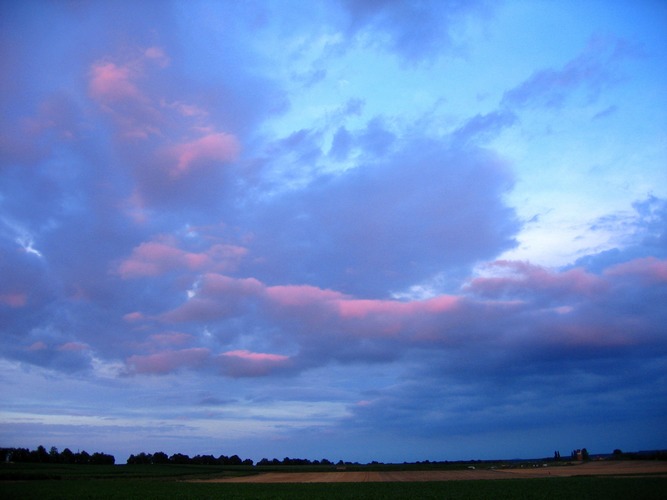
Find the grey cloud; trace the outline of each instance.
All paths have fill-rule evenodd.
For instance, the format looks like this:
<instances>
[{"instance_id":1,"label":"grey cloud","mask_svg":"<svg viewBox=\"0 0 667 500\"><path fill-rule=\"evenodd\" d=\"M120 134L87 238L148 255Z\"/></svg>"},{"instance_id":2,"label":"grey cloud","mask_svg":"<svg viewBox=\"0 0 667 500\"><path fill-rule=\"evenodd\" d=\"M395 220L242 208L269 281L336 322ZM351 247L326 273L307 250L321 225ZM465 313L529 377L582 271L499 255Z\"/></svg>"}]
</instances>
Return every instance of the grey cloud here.
<instances>
[{"instance_id":1,"label":"grey cloud","mask_svg":"<svg viewBox=\"0 0 667 500\"><path fill-rule=\"evenodd\" d=\"M346 0L342 2L349 16L349 32L353 35L361 35L366 43L389 49L400 55L404 60L414 64L459 50L458 41L452 30L468 17L483 19L491 12L491 3L484 1L472 1L468 2L446 1L405 2L392 0Z\"/></svg>"},{"instance_id":2,"label":"grey cloud","mask_svg":"<svg viewBox=\"0 0 667 500\"><path fill-rule=\"evenodd\" d=\"M255 239L250 243L251 252L264 260L248 270L267 283L306 283L365 296L385 296L440 272L463 268L512 246L518 226L513 210L503 205L502 196L513 183L506 165L492 154L481 149L451 150L439 143L425 141L403 144L397 152L336 176L321 178L309 186L308 192L290 192L264 205L255 207L247 224L254 229ZM385 151L384 138L376 145L377 135L371 130L360 141L371 141L371 147Z\"/></svg>"},{"instance_id":3,"label":"grey cloud","mask_svg":"<svg viewBox=\"0 0 667 500\"><path fill-rule=\"evenodd\" d=\"M621 40L593 39L581 54L568 62L560 69L545 69L535 72L527 79L516 87L505 92L500 105L508 107L537 106L544 106L552 108L560 108L570 99L579 93L584 93L584 102L595 102L603 90L612 85L620 78L619 63L631 54L622 48L626 45Z\"/></svg>"}]
</instances>

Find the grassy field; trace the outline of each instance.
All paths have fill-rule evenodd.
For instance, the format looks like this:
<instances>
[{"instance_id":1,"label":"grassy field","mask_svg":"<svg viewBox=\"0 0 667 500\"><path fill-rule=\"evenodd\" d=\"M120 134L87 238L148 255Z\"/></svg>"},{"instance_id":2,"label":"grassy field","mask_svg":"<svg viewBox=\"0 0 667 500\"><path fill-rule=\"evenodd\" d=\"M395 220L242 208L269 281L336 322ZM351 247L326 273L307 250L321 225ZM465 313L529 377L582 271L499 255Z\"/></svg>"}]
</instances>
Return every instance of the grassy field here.
<instances>
[{"instance_id":1,"label":"grassy field","mask_svg":"<svg viewBox=\"0 0 667 500\"><path fill-rule=\"evenodd\" d=\"M219 483L189 483L187 479L247 474L252 471L241 468L221 471L219 466L71 466L14 464L0 468L0 498L7 499L185 499L291 499L398 499L412 498L427 499L567 499L577 498L596 499L663 499L667 490L667 478L652 476L624 477L580 477L468 481L380 483L241 484Z\"/></svg>"}]
</instances>

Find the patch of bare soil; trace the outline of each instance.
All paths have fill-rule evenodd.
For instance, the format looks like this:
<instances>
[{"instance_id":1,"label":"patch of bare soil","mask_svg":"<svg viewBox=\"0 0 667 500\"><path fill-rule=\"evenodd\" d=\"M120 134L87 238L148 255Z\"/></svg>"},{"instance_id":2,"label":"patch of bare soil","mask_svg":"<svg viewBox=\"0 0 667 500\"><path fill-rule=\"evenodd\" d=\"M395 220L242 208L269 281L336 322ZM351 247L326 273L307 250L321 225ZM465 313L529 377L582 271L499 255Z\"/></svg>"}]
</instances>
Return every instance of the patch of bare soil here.
<instances>
[{"instance_id":1,"label":"patch of bare soil","mask_svg":"<svg viewBox=\"0 0 667 500\"><path fill-rule=\"evenodd\" d=\"M205 480L204 482L261 483L309 483L332 482L406 482L503 479L551 477L564 477L582 475L612 475L667 474L667 462L653 461L601 461L580 464L556 466L492 469L469 469L457 471L354 471L286 473L272 472L248 476Z\"/></svg>"}]
</instances>

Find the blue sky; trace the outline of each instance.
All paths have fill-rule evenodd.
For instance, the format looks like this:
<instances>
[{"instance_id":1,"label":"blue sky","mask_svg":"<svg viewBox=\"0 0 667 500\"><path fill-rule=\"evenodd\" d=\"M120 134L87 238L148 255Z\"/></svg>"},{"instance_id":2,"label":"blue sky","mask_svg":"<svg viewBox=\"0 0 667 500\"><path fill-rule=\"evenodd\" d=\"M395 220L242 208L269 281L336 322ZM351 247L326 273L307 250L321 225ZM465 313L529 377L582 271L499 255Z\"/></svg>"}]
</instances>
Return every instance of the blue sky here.
<instances>
[{"instance_id":1,"label":"blue sky","mask_svg":"<svg viewBox=\"0 0 667 500\"><path fill-rule=\"evenodd\" d=\"M667 7L663 2L595 1L424 2L351 0L310 2L5 2L0 12L0 315L1 445L112 452L121 463L132 452L238 455L252 459L289 457L397 461L548 456L586 446L591 452L667 448L667 232Z\"/></svg>"}]
</instances>

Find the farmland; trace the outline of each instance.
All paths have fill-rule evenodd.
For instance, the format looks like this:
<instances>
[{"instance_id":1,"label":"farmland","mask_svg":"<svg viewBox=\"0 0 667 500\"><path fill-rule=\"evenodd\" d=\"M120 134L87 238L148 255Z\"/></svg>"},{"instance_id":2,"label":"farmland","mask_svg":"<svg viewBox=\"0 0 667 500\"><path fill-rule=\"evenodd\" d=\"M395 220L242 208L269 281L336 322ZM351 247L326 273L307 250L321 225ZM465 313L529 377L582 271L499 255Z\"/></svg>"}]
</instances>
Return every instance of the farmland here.
<instances>
[{"instance_id":1,"label":"farmland","mask_svg":"<svg viewBox=\"0 0 667 500\"><path fill-rule=\"evenodd\" d=\"M288 472L269 471L260 473L253 467L234 467L155 465L89 466L42 464L3 464L0 470L0 497L28 499L87 498L95 499L162 498L291 499L336 498L517 498L537 499L582 498L663 498L667 487L667 462L611 462L545 467L529 465L498 468L452 466L438 469L412 470L408 467L396 466L351 470L295 468Z\"/></svg>"}]
</instances>

